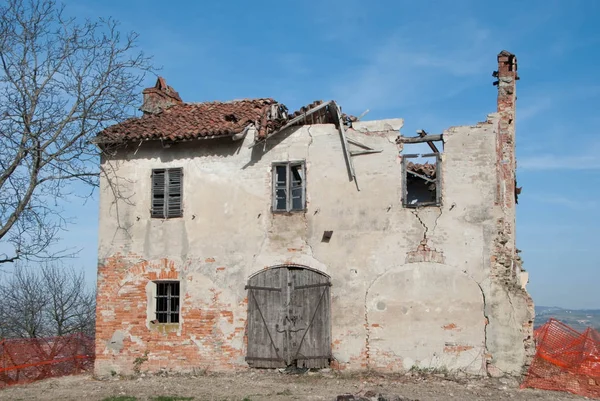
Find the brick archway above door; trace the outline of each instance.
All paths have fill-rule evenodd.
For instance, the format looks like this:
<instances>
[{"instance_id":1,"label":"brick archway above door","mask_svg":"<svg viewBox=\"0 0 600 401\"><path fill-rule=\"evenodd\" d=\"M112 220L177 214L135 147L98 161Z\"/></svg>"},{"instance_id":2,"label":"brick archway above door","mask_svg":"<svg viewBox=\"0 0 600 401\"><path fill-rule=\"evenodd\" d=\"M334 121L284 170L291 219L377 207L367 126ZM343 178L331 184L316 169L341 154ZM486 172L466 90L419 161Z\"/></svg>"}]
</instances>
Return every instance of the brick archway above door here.
<instances>
[{"instance_id":1,"label":"brick archway above door","mask_svg":"<svg viewBox=\"0 0 600 401\"><path fill-rule=\"evenodd\" d=\"M293 265L282 265L266 269L251 276L246 287L248 291L248 350L246 360L251 367L273 368L294 365L300 367L315 368L328 367L331 356L330 277L320 271L303 266Z\"/></svg>"}]
</instances>

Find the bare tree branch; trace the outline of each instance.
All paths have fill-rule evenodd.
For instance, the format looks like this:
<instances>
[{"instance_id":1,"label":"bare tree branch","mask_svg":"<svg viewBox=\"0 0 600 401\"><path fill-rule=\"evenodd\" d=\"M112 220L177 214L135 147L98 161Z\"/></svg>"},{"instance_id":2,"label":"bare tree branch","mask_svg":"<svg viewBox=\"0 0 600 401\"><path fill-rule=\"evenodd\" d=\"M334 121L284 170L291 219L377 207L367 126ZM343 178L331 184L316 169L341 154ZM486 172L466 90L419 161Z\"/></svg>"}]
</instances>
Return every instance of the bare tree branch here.
<instances>
[{"instance_id":1,"label":"bare tree branch","mask_svg":"<svg viewBox=\"0 0 600 401\"><path fill-rule=\"evenodd\" d=\"M72 268L66 268L60 265L47 263L38 267L25 267L17 265L12 273L5 273L0 278L0 336L5 338L14 337L38 337L57 336L81 332L93 336L95 328L95 292L87 289L85 285L85 279L82 272L78 273Z\"/></svg>"},{"instance_id":2,"label":"bare tree branch","mask_svg":"<svg viewBox=\"0 0 600 401\"><path fill-rule=\"evenodd\" d=\"M149 58L136 49L137 33L122 34L116 21L108 19L78 23L75 19L64 17L63 9L52 0L7 0L0 9L0 249L13 249L0 256L0 264L22 259L33 260L53 259L63 257L71 253L52 250L67 222L55 204L68 195L70 182L81 182L92 187L98 184L98 149L89 142L98 131L130 116L137 102L140 86L146 73L153 70Z\"/></svg>"}]
</instances>

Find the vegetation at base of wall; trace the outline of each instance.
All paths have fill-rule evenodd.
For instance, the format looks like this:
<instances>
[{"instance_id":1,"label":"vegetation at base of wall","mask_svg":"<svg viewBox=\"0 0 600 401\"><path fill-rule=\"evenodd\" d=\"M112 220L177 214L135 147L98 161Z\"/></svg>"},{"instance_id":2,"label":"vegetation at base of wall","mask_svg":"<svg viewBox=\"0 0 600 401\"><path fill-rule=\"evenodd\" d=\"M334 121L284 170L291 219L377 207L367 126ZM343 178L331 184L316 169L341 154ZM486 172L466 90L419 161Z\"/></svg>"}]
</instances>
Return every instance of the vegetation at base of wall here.
<instances>
[{"instance_id":1,"label":"vegetation at base of wall","mask_svg":"<svg viewBox=\"0 0 600 401\"><path fill-rule=\"evenodd\" d=\"M447 368L448 367L442 367L438 368L430 367L426 368L417 366L418 365L414 365L410 368L409 372L411 373L418 374L430 375L428 374L442 374L446 376L450 373Z\"/></svg>"},{"instance_id":2,"label":"vegetation at base of wall","mask_svg":"<svg viewBox=\"0 0 600 401\"><path fill-rule=\"evenodd\" d=\"M158 396L150 399L153 401L189 401L194 399L194 397L170 396ZM106 397L101 401L137 401L137 398L132 396L114 396L110 397ZM247 397L243 399L250 401Z\"/></svg>"},{"instance_id":3,"label":"vegetation at base of wall","mask_svg":"<svg viewBox=\"0 0 600 401\"><path fill-rule=\"evenodd\" d=\"M141 369L141 365L147 361L148 361L148 351L146 350L143 355L142 357L136 357L133 363L134 367L133 369L136 374L139 374Z\"/></svg>"}]
</instances>

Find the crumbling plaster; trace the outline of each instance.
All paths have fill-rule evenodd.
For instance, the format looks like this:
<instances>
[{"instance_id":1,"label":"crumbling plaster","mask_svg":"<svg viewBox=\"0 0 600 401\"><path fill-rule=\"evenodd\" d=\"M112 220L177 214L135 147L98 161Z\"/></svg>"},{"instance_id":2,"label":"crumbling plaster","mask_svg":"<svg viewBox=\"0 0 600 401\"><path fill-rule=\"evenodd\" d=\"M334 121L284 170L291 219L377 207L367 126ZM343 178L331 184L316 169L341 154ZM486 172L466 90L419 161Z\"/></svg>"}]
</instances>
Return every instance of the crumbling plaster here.
<instances>
[{"instance_id":1,"label":"crumbling plaster","mask_svg":"<svg viewBox=\"0 0 600 401\"><path fill-rule=\"evenodd\" d=\"M458 370L483 375L491 363L506 373L519 373L524 361L521 327L527 318L511 307L518 301L520 290L507 289L503 296L489 278L498 217L496 205L496 144L497 114L477 126L452 128L444 132L444 152L442 157L443 205L409 210L401 205L401 161L395 135L386 130L400 128L401 120L355 124L346 135L383 152L353 157L360 192L349 178L338 130L332 125L315 125L291 129L252 149L253 133L234 143L230 139L182 142L163 149L159 142L145 142L116 150L113 156L102 159L108 178L101 178L97 352L96 367L99 374L131 371L134 360L148 350L148 369L190 370L196 368L219 370L244 368L247 277L269 266L291 263L309 266L332 276L332 347L335 367L342 369L376 369L402 371L413 367ZM271 162L306 159L307 207L304 213L276 214L271 213ZM151 168L184 167L183 218L164 220L150 218ZM182 279L181 325L170 332L153 327L148 283L160 277ZM492 355L487 344L491 326L502 343ZM320 242L326 229L334 231L330 242Z\"/></svg>"}]
</instances>

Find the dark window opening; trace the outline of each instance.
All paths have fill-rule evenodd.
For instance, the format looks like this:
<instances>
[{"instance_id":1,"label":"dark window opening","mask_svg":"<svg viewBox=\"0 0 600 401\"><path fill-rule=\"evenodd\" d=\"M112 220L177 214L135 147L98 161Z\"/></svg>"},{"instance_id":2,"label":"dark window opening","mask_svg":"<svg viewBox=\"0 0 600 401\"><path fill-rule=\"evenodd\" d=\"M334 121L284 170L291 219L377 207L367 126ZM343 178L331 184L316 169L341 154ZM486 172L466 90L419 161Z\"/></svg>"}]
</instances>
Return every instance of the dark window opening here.
<instances>
[{"instance_id":1,"label":"dark window opening","mask_svg":"<svg viewBox=\"0 0 600 401\"><path fill-rule=\"evenodd\" d=\"M228 114L224 116L225 121L230 122L236 123L238 122L238 118L233 114Z\"/></svg>"},{"instance_id":2,"label":"dark window opening","mask_svg":"<svg viewBox=\"0 0 600 401\"><path fill-rule=\"evenodd\" d=\"M305 169L305 165L303 161L295 162L273 163L273 211L300 211L305 209L305 196L306 190Z\"/></svg>"},{"instance_id":3,"label":"dark window opening","mask_svg":"<svg viewBox=\"0 0 600 401\"><path fill-rule=\"evenodd\" d=\"M155 311L157 323L179 323L180 303L180 283L175 281L161 281L156 283L156 300Z\"/></svg>"},{"instance_id":4,"label":"dark window opening","mask_svg":"<svg viewBox=\"0 0 600 401\"><path fill-rule=\"evenodd\" d=\"M152 194L151 217L156 218L173 218L182 216L182 180L183 172L182 168L171 168L169 169L156 169L152 170Z\"/></svg>"},{"instance_id":5,"label":"dark window opening","mask_svg":"<svg viewBox=\"0 0 600 401\"><path fill-rule=\"evenodd\" d=\"M404 207L437 206L441 205L441 159L439 153L432 153L423 155L413 154L403 155L402 171L403 177L403 203Z\"/></svg>"}]
</instances>

